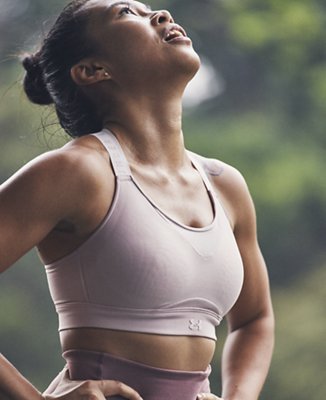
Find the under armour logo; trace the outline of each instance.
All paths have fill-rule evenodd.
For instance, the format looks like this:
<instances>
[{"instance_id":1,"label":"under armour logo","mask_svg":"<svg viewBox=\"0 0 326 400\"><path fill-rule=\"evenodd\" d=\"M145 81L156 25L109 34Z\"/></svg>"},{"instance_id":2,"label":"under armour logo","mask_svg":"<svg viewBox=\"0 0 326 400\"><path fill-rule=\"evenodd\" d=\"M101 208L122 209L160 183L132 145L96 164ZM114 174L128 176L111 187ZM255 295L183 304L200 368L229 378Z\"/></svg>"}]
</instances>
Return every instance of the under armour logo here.
<instances>
[{"instance_id":1,"label":"under armour logo","mask_svg":"<svg viewBox=\"0 0 326 400\"><path fill-rule=\"evenodd\" d=\"M190 319L189 322L189 329L193 331L200 331L201 329L201 322L203 321L195 319Z\"/></svg>"}]
</instances>

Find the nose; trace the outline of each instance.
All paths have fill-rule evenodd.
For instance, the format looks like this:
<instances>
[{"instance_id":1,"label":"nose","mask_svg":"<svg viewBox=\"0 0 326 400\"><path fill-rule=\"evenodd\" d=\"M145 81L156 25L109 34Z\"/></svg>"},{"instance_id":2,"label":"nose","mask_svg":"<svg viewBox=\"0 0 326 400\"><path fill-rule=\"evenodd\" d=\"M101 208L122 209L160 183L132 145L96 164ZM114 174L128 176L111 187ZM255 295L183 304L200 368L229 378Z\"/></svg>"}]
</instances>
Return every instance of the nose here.
<instances>
[{"instance_id":1,"label":"nose","mask_svg":"<svg viewBox=\"0 0 326 400\"><path fill-rule=\"evenodd\" d=\"M174 21L169 11L165 10L161 10L153 13L153 14L151 17L151 24L157 26L166 23L174 23Z\"/></svg>"}]
</instances>

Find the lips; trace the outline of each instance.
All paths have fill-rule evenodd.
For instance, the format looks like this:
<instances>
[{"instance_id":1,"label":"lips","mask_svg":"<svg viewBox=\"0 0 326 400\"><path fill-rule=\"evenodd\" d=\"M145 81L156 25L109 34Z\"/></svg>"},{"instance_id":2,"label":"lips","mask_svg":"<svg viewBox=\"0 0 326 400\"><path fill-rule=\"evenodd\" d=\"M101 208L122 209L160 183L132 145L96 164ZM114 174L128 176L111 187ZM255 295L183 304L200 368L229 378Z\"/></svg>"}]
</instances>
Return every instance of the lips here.
<instances>
[{"instance_id":1,"label":"lips","mask_svg":"<svg viewBox=\"0 0 326 400\"><path fill-rule=\"evenodd\" d=\"M163 40L166 42L179 41L183 41L186 39L187 41L191 40L187 37L187 35L184 29L180 26L176 24L173 24L164 30L163 36Z\"/></svg>"}]
</instances>

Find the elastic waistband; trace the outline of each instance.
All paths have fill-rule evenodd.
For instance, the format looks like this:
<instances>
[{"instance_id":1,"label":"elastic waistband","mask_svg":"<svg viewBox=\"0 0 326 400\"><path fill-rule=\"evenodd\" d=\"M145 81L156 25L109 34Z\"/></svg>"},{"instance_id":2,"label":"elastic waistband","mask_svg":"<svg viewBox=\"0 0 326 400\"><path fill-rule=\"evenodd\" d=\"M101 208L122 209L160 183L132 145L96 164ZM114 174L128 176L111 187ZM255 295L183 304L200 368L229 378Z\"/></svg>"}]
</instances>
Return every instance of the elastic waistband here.
<instances>
[{"instance_id":1,"label":"elastic waistband","mask_svg":"<svg viewBox=\"0 0 326 400\"><path fill-rule=\"evenodd\" d=\"M91 379L96 380L107 379L118 380L130 386L139 392L142 397L146 400L195 400L198 393L210 391L209 382L208 378L211 372L211 367L209 366L206 371L184 371L165 369L154 367L148 365L114 356L110 354L98 352L81 350L69 350L63 354L69 369L71 379L76 380L84 380Z\"/></svg>"}]
</instances>

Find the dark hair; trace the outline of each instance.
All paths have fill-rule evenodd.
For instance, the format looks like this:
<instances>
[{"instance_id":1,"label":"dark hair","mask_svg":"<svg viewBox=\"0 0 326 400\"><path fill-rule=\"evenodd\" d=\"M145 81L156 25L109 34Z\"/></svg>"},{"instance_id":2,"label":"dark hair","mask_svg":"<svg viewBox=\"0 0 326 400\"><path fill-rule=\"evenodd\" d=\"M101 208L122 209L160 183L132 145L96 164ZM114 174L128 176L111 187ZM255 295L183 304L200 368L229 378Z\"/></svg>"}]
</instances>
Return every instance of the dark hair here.
<instances>
[{"instance_id":1,"label":"dark hair","mask_svg":"<svg viewBox=\"0 0 326 400\"><path fill-rule=\"evenodd\" d=\"M75 137L102 130L102 122L93 104L72 80L70 73L71 67L85 57L91 56L94 52L95 47L87 35L87 28L89 20L89 13L82 7L90 0L74 0L66 6L45 38L42 45L41 49L34 54L25 56L22 63L26 71L23 84L26 93L31 102L42 105L49 105L54 103L57 115L61 126L70 136Z\"/></svg>"}]
</instances>

